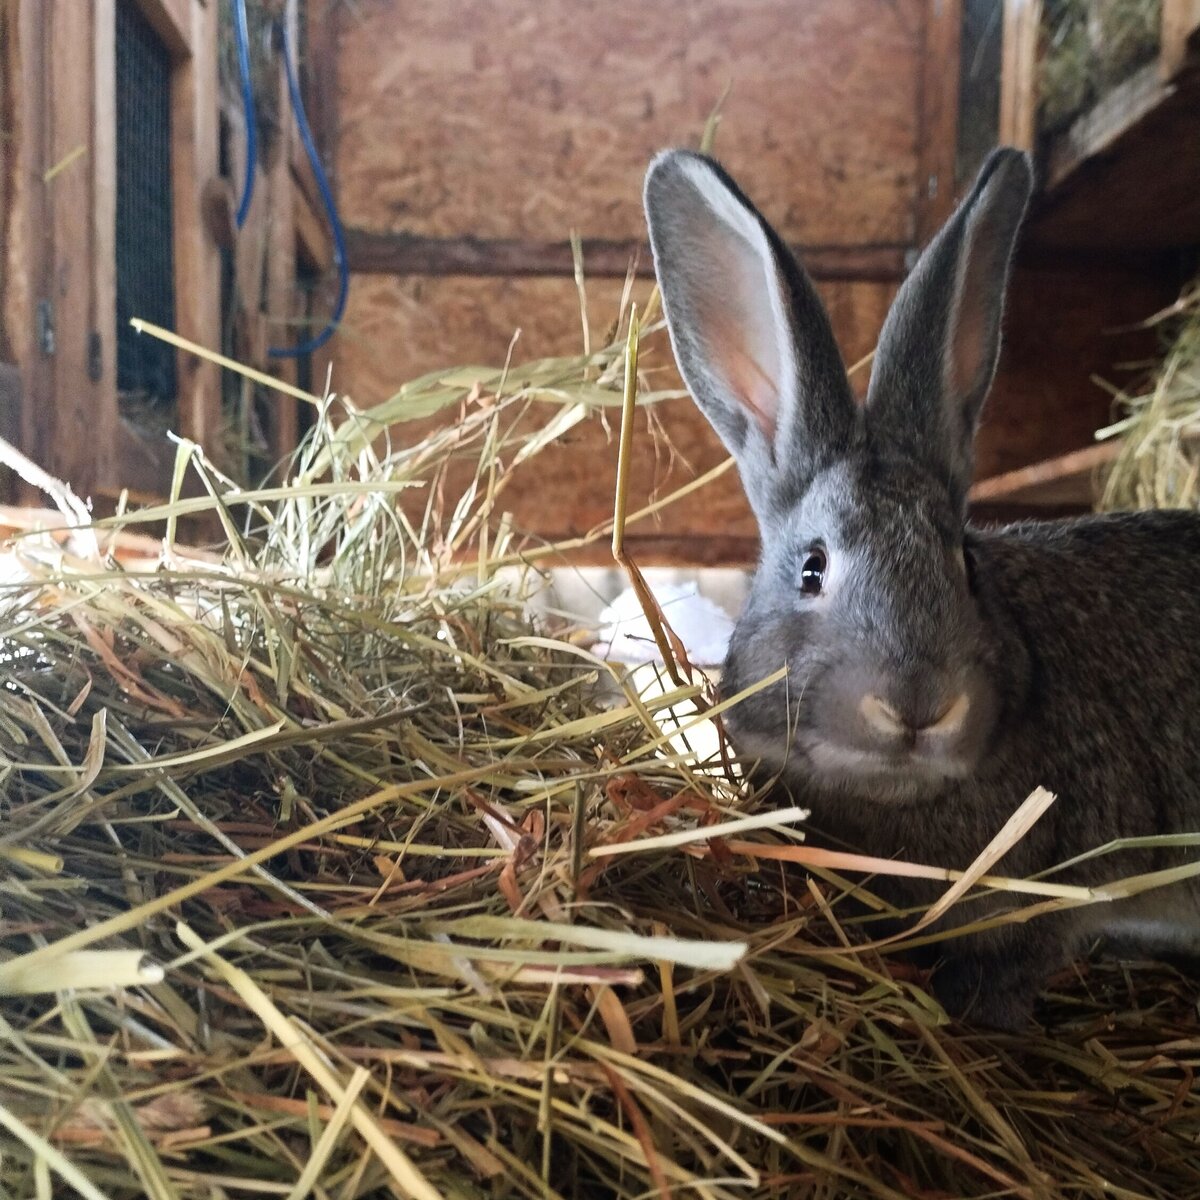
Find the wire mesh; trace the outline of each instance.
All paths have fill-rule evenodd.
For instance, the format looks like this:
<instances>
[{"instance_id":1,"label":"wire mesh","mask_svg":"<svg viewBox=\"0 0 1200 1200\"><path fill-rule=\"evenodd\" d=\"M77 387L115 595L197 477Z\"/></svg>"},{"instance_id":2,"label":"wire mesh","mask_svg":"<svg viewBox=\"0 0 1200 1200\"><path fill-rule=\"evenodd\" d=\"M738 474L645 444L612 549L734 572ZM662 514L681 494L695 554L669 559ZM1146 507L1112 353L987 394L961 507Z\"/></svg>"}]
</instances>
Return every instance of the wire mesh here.
<instances>
[{"instance_id":1,"label":"wire mesh","mask_svg":"<svg viewBox=\"0 0 1200 1200\"><path fill-rule=\"evenodd\" d=\"M137 334L128 323L135 316L172 329L175 321L171 163L171 64L168 49L133 0L120 0L116 6L116 264L117 380L120 393L160 406L175 402L177 387L175 350L167 344Z\"/></svg>"}]
</instances>

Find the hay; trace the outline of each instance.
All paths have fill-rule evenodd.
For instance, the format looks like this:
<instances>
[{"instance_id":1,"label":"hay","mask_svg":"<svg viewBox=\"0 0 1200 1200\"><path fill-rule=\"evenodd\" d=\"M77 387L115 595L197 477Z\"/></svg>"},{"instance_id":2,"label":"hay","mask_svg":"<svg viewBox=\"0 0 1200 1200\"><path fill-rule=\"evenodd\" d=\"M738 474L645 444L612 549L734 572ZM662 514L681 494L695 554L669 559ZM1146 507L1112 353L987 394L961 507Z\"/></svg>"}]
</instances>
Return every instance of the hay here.
<instances>
[{"instance_id":1,"label":"hay","mask_svg":"<svg viewBox=\"0 0 1200 1200\"><path fill-rule=\"evenodd\" d=\"M1140 388L1116 392L1116 402L1122 418L1097 434L1101 438L1124 435L1119 452L1107 475L1099 506L1106 510L1154 508L1200 508L1200 279L1185 289L1176 305L1152 318L1147 324L1160 330L1164 347L1163 358Z\"/></svg>"},{"instance_id":2,"label":"hay","mask_svg":"<svg viewBox=\"0 0 1200 1200\"><path fill-rule=\"evenodd\" d=\"M5 588L0 845L0 1196L213 1197L776 1197L1181 1197L1200 1194L1200 1103L1191 1082L1199 1050L1191 987L1171 969L1143 964L1088 963L1052 983L1041 1012L1054 1034L993 1038L953 1028L891 948L852 950L846 880L885 865L806 851L794 811L779 811L720 760L697 761L685 726L713 714L707 682L680 662L673 680L644 693L561 631L531 626L514 566L555 560L558 549L518 540L502 512L511 472L598 406L621 404L626 317L603 351L504 371L457 369L425 377L367 414L322 401L316 427L279 488L247 492L222 479L189 445L180 452L205 494L123 517L123 527L166 529L162 561L123 565L97 557L112 529L16 543L24 579ZM175 548L176 522L197 510L217 514L229 543L219 565ZM459 421L409 445L396 422L444 408ZM451 457L478 464L460 497L441 486ZM552 406L542 434L530 435L520 419L535 405ZM1026 881L1049 905L1094 899ZM1051 801L1040 794L1015 817L1008 838ZM401 493L427 498L416 519L395 503Z\"/></svg>"},{"instance_id":3,"label":"hay","mask_svg":"<svg viewBox=\"0 0 1200 1200\"><path fill-rule=\"evenodd\" d=\"M1043 7L1038 85L1039 129L1045 134L1059 129L1157 53L1160 36L1162 0L1047 0Z\"/></svg>"}]
</instances>

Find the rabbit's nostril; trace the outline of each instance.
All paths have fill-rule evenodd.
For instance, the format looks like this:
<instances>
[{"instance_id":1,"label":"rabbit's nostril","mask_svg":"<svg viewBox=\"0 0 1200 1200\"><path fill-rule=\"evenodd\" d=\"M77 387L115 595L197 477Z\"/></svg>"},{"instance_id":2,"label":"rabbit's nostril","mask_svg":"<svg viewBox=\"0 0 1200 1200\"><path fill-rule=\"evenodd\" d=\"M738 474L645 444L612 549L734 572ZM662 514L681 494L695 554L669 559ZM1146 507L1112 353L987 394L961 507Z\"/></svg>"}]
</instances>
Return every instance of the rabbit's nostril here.
<instances>
[{"instance_id":1,"label":"rabbit's nostril","mask_svg":"<svg viewBox=\"0 0 1200 1200\"><path fill-rule=\"evenodd\" d=\"M866 693L859 702L859 712L869 725L878 732L892 738L904 736L913 737L918 734L952 735L962 727L970 706L969 698L965 690L948 699L934 716L921 718L915 714L907 714L874 693Z\"/></svg>"},{"instance_id":2,"label":"rabbit's nostril","mask_svg":"<svg viewBox=\"0 0 1200 1200\"><path fill-rule=\"evenodd\" d=\"M961 728L970 707L970 700L967 692L963 691L951 699L939 716L922 731L943 734L950 734L956 732Z\"/></svg>"},{"instance_id":3,"label":"rabbit's nostril","mask_svg":"<svg viewBox=\"0 0 1200 1200\"><path fill-rule=\"evenodd\" d=\"M860 699L859 710L866 721L877 730L890 736L894 736L908 732L908 726L897 710L875 694L867 693Z\"/></svg>"}]
</instances>

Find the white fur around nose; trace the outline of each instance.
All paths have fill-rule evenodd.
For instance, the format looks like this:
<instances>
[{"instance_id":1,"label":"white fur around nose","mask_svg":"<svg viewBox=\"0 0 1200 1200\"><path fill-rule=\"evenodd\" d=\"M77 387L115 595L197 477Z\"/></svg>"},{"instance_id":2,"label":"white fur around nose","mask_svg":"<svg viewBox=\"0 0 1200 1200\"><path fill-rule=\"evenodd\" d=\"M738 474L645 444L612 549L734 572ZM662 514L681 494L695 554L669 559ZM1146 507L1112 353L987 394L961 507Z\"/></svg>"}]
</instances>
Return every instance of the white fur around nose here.
<instances>
[{"instance_id":1,"label":"white fur around nose","mask_svg":"<svg viewBox=\"0 0 1200 1200\"><path fill-rule=\"evenodd\" d=\"M869 724L886 735L896 735L905 731L906 725L895 710L878 696L867 692L860 701L859 712Z\"/></svg>"},{"instance_id":2,"label":"white fur around nose","mask_svg":"<svg viewBox=\"0 0 1200 1200\"><path fill-rule=\"evenodd\" d=\"M927 728L924 732L945 735L950 735L956 733L961 729L970 706L970 699L965 691L959 694L936 722Z\"/></svg>"}]
</instances>

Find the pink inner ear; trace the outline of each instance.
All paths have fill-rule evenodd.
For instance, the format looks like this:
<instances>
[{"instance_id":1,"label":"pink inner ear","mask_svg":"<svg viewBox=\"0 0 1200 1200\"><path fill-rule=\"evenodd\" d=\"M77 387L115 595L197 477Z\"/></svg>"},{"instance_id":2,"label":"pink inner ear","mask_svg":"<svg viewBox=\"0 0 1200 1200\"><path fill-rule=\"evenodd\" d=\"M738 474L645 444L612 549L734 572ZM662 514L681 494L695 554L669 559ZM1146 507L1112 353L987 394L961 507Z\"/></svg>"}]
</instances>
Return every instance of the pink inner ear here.
<instances>
[{"instance_id":1,"label":"pink inner ear","mask_svg":"<svg viewBox=\"0 0 1200 1200\"><path fill-rule=\"evenodd\" d=\"M775 439L779 399L777 382L747 350L737 332L724 323L717 323L708 338L713 362L718 364L733 398L752 416L769 440Z\"/></svg>"}]
</instances>

